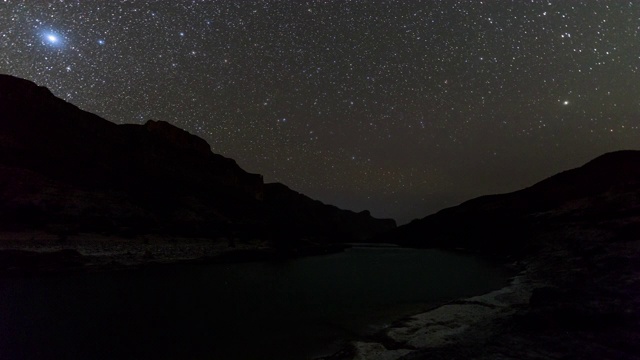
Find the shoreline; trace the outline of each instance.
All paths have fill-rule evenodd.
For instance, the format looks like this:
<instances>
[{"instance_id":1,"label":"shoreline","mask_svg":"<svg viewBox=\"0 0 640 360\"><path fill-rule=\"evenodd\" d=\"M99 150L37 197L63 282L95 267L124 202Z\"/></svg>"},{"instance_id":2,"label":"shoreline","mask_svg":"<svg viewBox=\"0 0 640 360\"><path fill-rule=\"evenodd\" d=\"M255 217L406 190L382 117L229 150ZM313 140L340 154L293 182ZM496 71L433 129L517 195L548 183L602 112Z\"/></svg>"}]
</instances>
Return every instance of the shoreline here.
<instances>
[{"instance_id":1,"label":"shoreline","mask_svg":"<svg viewBox=\"0 0 640 360\"><path fill-rule=\"evenodd\" d=\"M268 246L267 242L256 239L249 241L230 241L226 239L184 238L164 236L146 236L134 238L113 237L97 234L79 234L60 241L53 235L42 232L29 232L25 233L0 233L0 276L40 275L53 274L130 270L143 268L192 265L270 261L283 261L307 256L326 255L341 252L352 246L345 244L310 244L296 249L279 250Z\"/></svg>"},{"instance_id":2,"label":"shoreline","mask_svg":"<svg viewBox=\"0 0 640 360\"><path fill-rule=\"evenodd\" d=\"M640 240L629 238L597 238L586 233L583 240L562 235L549 236L537 252L517 262L501 265L513 273L506 285L487 293L465 297L439 304L409 316L399 316L383 329L359 334L316 356L315 360L377 360L490 359L507 354L507 358L550 359L580 355L585 359L608 358L640 359L629 355L640 353L640 319L640 269L637 265L640 258ZM81 235L59 243L48 239L9 239L0 233L0 276L36 276L99 271L114 271L175 266L279 260L341 252L349 246L345 244L315 248L300 252L279 253L266 247L256 247L257 243L238 243L233 249L223 242L209 239L189 239L156 238L129 239L102 237L90 239ZM71 247L81 245L94 252L89 255ZM188 253L177 253L173 250L187 248ZM106 240L110 247L102 248Z\"/></svg>"},{"instance_id":3,"label":"shoreline","mask_svg":"<svg viewBox=\"0 0 640 360\"><path fill-rule=\"evenodd\" d=\"M572 238L560 233L543 239L544 244L539 251L519 261L520 272L505 287L483 294L453 301L425 312L413 315L385 329L377 336L354 341L333 355L315 360L392 360L509 359L526 359L549 360L563 358L602 359L640 359L640 268L637 264L640 259L640 240L635 238L601 237L586 232Z\"/></svg>"},{"instance_id":4,"label":"shoreline","mask_svg":"<svg viewBox=\"0 0 640 360\"><path fill-rule=\"evenodd\" d=\"M391 324L397 325L397 319L404 318L409 314L417 312L422 312L440 305L435 303L442 301L434 297L435 301L418 303L419 302L401 302L399 305L392 308L378 304L370 307L359 315L366 323L355 318L351 319L349 314L345 313L347 317L340 315L339 319L335 318L325 325L321 315L312 317L315 319L313 323L309 322L303 327L307 328L311 323L323 330L318 333L312 333L308 344L314 344L308 349L312 350L297 359L306 358L311 358L319 356L325 356L330 353L337 350L348 340L359 337L363 334L374 336L383 328ZM196 267L188 267L164 268L159 271L155 269L135 269L130 266L131 271L121 272L92 273L80 274L76 273L71 276L64 274L57 275L52 273L41 278L65 279L64 281L76 282L76 278L84 279L86 277L92 284L94 274L99 279L109 278L113 275L120 279L127 278L131 275L144 280L149 279L160 279L153 276L158 274L165 275L171 275L176 271L181 274L184 271L190 272L195 269L195 274L203 273ZM493 282L491 286L482 288L489 290L495 287L499 287L507 281L507 277L500 276L497 282ZM285 268L290 268L289 264L284 264L284 267L278 264L274 266L267 265L267 269L274 269L278 273ZM300 263L315 265L314 264L325 261L322 256L320 259L312 259L299 262ZM369 251L365 250L364 254L386 257L375 250ZM399 254L405 257L405 252L390 251L393 259ZM415 285L421 285L424 281L422 277L418 277L417 282L411 282ZM220 267L214 267L217 269L233 269L235 266L228 266L224 265ZM464 290L464 287L460 287L462 291L456 293L464 297L468 290ZM17 279L39 278L39 274L32 277L20 277ZM335 258L344 260L346 257L339 254ZM362 251L356 251L354 256L361 256ZM250 268L263 269L263 264L256 267L252 266ZM222 275L229 274L227 271L217 272ZM325 338L318 337L322 333ZM414 292L412 285L410 292ZM376 278L372 278L374 281L374 288ZM383 309L384 313L378 311ZM198 279L199 275L193 278ZM327 339L332 340L327 343ZM412 258L411 253L408 257ZM329 260L335 257L331 256ZM429 256L423 259L429 259ZM239 268L245 268L244 265ZM434 288L432 292L438 289ZM313 286L313 282L309 283ZM287 284L283 284L286 288Z\"/></svg>"},{"instance_id":5,"label":"shoreline","mask_svg":"<svg viewBox=\"0 0 640 360\"><path fill-rule=\"evenodd\" d=\"M330 355L316 358L313 360L393 360L402 359L415 352L420 352L456 344L468 343L473 337L473 343L489 337L490 333L480 334L474 334L473 328L484 327L491 322L499 321L512 315L528 303L532 292L536 285L528 278L526 270L520 269L515 275L511 277L505 286L486 293L439 302L434 304L424 311L397 319L390 325L374 333L349 342L336 352Z\"/></svg>"}]
</instances>

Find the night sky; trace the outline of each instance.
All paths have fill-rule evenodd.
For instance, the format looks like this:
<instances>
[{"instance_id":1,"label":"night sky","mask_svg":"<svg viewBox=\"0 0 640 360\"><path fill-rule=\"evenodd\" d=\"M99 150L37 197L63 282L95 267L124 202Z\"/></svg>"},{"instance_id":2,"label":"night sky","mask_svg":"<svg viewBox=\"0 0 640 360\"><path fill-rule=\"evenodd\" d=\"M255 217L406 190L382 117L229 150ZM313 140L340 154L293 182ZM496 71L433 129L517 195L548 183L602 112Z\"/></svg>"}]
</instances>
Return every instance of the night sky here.
<instances>
[{"instance_id":1,"label":"night sky","mask_svg":"<svg viewBox=\"0 0 640 360\"><path fill-rule=\"evenodd\" d=\"M291 1L70 1L0 0L0 72L26 78L49 88L56 95L116 123L144 123L147 119L164 120L206 139L215 152L235 159L246 171L263 174L267 182L279 181L311 197L356 211L370 209L375 216L396 218L401 223L478 195L516 190L563 170L577 166L605 152L626 148L640 148L640 1L507 0Z\"/></svg>"}]
</instances>

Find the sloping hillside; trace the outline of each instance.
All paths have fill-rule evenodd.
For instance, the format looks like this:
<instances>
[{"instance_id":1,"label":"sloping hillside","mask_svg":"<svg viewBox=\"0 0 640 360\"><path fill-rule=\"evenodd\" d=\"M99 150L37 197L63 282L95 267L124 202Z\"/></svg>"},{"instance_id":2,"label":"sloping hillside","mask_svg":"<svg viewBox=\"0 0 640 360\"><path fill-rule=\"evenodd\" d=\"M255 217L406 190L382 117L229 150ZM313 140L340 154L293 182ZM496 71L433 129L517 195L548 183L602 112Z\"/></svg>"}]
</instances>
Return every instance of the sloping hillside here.
<instances>
[{"instance_id":1,"label":"sloping hillside","mask_svg":"<svg viewBox=\"0 0 640 360\"><path fill-rule=\"evenodd\" d=\"M539 239L541 235L574 228L598 228L600 232L609 229L621 235L637 232L640 228L634 220L640 217L640 151L620 151L603 155L578 168L566 171L539 182L529 188L506 194L483 196L443 210L379 236L378 240L419 247L463 248L492 253L506 253L521 251L530 246L538 246L529 240ZM615 226L608 222L615 221Z\"/></svg>"},{"instance_id":2,"label":"sloping hillside","mask_svg":"<svg viewBox=\"0 0 640 360\"><path fill-rule=\"evenodd\" d=\"M375 219L368 215L358 214L315 202L289 189L278 191L278 196L265 202L265 187L261 175L247 173L232 160L212 152L206 141L166 122L150 120L143 125L117 125L55 97L50 91L29 81L0 74L0 230L21 230L36 229L61 232L95 232L132 235L149 233L207 237L230 236L276 239L284 235L295 238L352 241L371 235L373 229L385 230L395 226L393 221ZM291 198L301 198L293 208ZM312 213L317 215L302 217L298 214Z\"/></svg>"}]
</instances>

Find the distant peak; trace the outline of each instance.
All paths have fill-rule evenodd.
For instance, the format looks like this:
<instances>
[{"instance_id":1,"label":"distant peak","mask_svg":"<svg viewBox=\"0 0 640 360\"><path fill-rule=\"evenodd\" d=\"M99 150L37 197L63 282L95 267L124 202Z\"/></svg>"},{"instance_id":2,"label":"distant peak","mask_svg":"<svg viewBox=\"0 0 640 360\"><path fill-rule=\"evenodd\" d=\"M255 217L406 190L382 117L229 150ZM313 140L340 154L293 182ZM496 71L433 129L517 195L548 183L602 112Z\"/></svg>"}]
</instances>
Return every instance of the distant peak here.
<instances>
[{"instance_id":1,"label":"distant peak","mask_svg":"<svg viewBox=\"0 0 640 360\"><path fill-rule=\"evenodd\" d=\"M171 124L165 121L148 120L143 126L151 133L181 148L190 149L205 155L211 153L210 145L203 139Z\"/></svg>"},{"instance_id":2,"label":"distant peak","mask_svg":"<svg viewBox=\"0 0 640 360\"><path fill-rule=\"evenodd\" d=\"M43 95L53 97L53 95L49 89L45 87L37 85L37 84L31 81L10 75L4 74L0 74L0 95L9 95L17 93L22 93Z\"/></svg>"},{"instance_id":3,"label":"distant peak","mask_svg":"<svg viewBox=\"0 0 640 360\"><path fill-rule=\"evenodd\" d=\"M587 163L588 164L613 163L624 163L632 161L637 162L640 158L640 150L618 150L620 151L609 152L595 158Z\"/></svg>"},{"instance_id":4,"label":"distant peak","mask_svg":"<svg viewBox=\"0 0 640 360\"><path fill-rule=\"evenodd\" d=\"M34 82L21 78L6 74L0 74L0 82L5 83L5 82L22 83L28 83L32 85L33 86L37 86Z\"/></svg>"}]
</instances>

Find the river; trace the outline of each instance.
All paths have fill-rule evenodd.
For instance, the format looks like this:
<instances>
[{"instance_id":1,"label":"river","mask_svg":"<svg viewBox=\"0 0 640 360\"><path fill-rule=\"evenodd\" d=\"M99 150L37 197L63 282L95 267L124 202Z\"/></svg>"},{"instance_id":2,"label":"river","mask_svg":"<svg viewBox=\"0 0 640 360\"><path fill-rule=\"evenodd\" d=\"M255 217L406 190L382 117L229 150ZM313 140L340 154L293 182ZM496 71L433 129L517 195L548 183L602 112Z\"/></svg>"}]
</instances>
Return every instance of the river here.
<instances>
[{"instance_id":1,"label":"river","mask_svg":"<svg viewBox=\"0 0 640 360\"><path fill-rule=\"evenodd\" d=\"M380 329L400 318L426 309L434 304L464 296L483 293L506 284L508 274L496 265L472 255L433 250L367 247L355 247L342 253L277 262L173 266L122 271L28 277L12 277L0 279L0 359L62 358L69 359L304 359L327 354L346 341Z\"/></svg>"}]
</instances>

